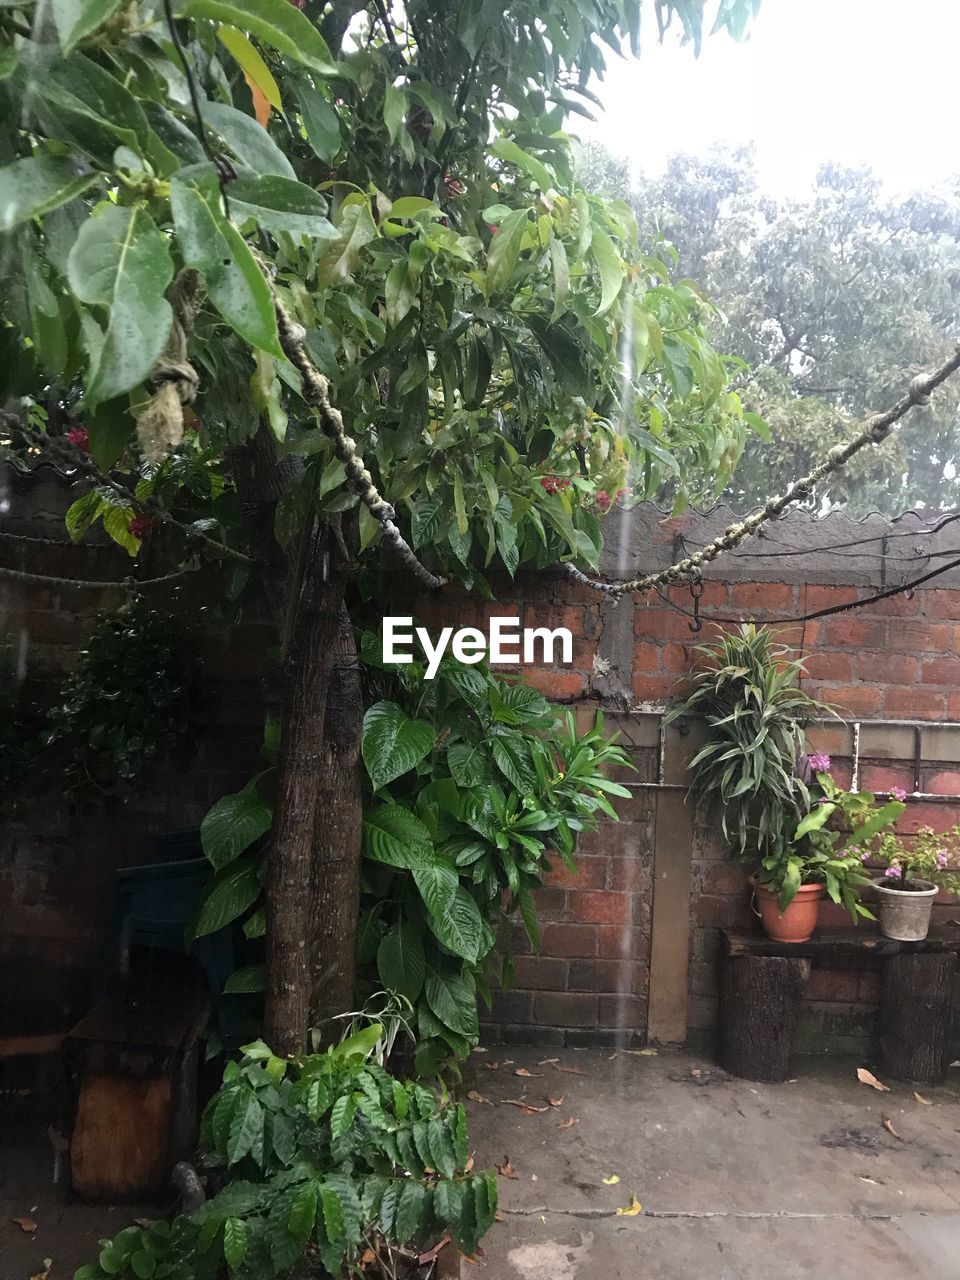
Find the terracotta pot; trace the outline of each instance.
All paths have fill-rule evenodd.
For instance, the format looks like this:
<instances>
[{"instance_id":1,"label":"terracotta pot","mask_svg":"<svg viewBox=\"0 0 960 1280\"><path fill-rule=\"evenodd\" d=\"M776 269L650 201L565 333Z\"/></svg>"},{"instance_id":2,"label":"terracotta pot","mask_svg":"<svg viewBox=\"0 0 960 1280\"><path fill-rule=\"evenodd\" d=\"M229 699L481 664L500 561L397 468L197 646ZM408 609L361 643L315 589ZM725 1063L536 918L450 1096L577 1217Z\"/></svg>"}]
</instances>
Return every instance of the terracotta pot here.
<instances>
[{"instance_id":1,"label":"terracotta pot","mask_svg":"<svg viewBox=\"0 0 960 1280\"><path fill-rule=\"evenodd\" d=\"M921 887L915 890L903 890L895 887L897 882L885 878L873 881L879 902L879 923L882 934L892 939L906 941L920 941L926 938L929 928L933 902L939 891L938 886L931 882L917 879L910 882Z\"/></svg>"},{"instance_id":2,"label":"terracotta pot","mask_svg":"<svg viewBox=\"0 0 960 1280\"><path fill-rule=\"evenodd\" d=\"M778 903L778 894L756 883L754 889L764 930L773 939L788 943L802 943L810 938L817 925L820 903L826 887L822 884L802 884L782 915Z\"/></svg>"}]
</instances>

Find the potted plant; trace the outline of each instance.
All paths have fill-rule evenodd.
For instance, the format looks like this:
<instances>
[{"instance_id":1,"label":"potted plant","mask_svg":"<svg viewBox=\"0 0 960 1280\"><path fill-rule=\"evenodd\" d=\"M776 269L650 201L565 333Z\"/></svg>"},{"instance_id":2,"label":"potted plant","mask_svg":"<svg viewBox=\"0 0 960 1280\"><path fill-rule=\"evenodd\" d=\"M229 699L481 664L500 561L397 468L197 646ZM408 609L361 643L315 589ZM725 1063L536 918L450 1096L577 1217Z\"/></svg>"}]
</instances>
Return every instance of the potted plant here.
<instances>
[{"instance_id":1,"label":"potted plant","mask_svg":"<svg viewBox=\"0 0 960 1280\"><path fill-rule=\"evenodd\" d=\"M806 755L806 725L835 712L799 687L804 665L768 630L749 623L697 648L699 661L682 702L667 717L668 724L682 716L698 715L706 721L707 741L689 764L695 775L694 792L719 806L722 832L739 855L757 860L753 886L765 930L782 941L806 941L815 927L823 893L847 907L855 921L870 912L859 902L858 890L869 883L853 841L872 838L903 809L876 809L872 794L844 792L827 772L831 763L826 755Z\"/></svg>"},{"instance_id":2,"label":"potted plant","mask_svg":"<svg viewBox=\"0 0 960 1280\"><path fill-rule=\"evenodd\" d=\"M960 824L945 832L937 833L928 827L922 827L908 843L901 837L891 833L884 834L864 857L885 866L884 875L873 882L878 899L880 930L886 937L904 941L922 941L928 934L933 902L942 888L953 895L960 894L960 875L949 867L960 863Z\"/></svg>"},{"instance_id":3,"label":"potted plant","mask_svg":"<svg viewBox=\"0 0 960 1280\"><path fill-rule=\"evenodd\" d=\"M831 762L827 755L813 754L801 763L801 774L816 769L815 784L809 788L812 801L810 809L797 826L787 847L764 856L754 879L761 920L768 935L780 941L797 943L806 941L816 928L820 901L824 894L847 909L855 924L862 917L875 918L860 899L860 890L872 882L863 867L863 848L902 813L905 806L895 799L879 805L871 792L851 792L838 785L829 772Z\"/></svg>"}]
</instances>

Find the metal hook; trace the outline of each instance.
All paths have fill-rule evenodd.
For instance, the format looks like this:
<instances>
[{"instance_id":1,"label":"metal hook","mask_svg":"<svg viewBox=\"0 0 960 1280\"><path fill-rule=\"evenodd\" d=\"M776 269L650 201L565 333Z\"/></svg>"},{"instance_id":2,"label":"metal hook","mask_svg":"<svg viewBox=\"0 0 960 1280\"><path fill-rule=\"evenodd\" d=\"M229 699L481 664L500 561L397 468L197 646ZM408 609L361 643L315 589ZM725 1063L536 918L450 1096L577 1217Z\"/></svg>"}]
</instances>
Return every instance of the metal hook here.
<instances>
[{"instance_id":1,"label":"metal hook","mask_svg":"<svg viewBox=\"0 0 960 1280\"><path fill-rule=\"evenodd\" d=\"M702 621L700 615L700 601L704 593L704 582L698 572L696 578L690 582L689 589L693 602L693 617L688 625L691 632L696 635L702 630Z\"/></svg>"}]
</instances>

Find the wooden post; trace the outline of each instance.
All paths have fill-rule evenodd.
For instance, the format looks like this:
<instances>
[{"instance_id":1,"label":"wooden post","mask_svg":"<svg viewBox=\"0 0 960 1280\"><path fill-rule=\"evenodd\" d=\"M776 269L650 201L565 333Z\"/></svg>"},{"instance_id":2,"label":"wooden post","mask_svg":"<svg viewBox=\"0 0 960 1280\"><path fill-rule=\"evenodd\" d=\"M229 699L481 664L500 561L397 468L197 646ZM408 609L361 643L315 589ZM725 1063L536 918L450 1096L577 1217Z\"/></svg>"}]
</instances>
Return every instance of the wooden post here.
<instances>
[{"instance_id":1,"label":"wooden post","mask_svg":"<svg viewBox=\"0 0 960 1280\"><path fill-rule=\"evenodd\" d=\"M811 970L810 959L769 956L733 955L724 958L721 987L721 1065L732 1074L743 1078L780 1083L788 1077L791 1044L801 1001Z\"/></svg>"},{"instance_id":2,"label":"wooden post","mask_svg":"<svg viewBox=\"0 0 960 1280\"><path fill-rule=\"evenodd\" d=\"M957 957L953 951L940 953L918 953L894 955L885 960L881 1015L881 1071L894 1079L932 1084L941 1081L945 1073L952 998L953 980Z\"/></svg>"},{"instance_id":3,"label":"wooden post","mask_svg":"<svg viewBox=\"0 0 960 1280\"><path fill-rule=\"evenodd\" d=\"M693 838L692 809L684 804L684 793L679 791L661 791L656 794L655 853L647 1037L652 1043L683 1045L687 1030L691 869Z\"/></svg>"}]
</instances>

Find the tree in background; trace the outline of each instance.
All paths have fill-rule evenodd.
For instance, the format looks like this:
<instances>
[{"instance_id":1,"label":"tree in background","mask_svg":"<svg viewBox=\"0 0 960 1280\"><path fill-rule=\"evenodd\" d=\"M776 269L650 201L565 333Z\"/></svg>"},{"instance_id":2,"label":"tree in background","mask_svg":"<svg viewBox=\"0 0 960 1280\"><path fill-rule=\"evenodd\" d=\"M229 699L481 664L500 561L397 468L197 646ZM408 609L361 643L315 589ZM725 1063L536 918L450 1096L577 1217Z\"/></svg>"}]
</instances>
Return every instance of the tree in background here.
<instances>
[{"instance_id":1,"label":"tree in background","mask_svg":"<svg viewBox=\"0 0 960 1280\"><path fill-rule=\"evenodd\" d=\"M697 280L717 309L708 327L718 349L742 356L751 368L740 389L746 403L766 420L773 443L752 439L724 499L739 509L750 506L758 494L773 491L785 476L800 473L849 432L851 421L886 399L941 352L960 322L960 192L954 184L941 191L889 197L869 170L824 165L809 196L777 200L759 190L750 148L712 150L702 157L674 156L662 177L641 180L629 197L648 245L662 236L672 268ZM918 412L913 431L863 455L831 479L811 503L842 506L856 517L877 509L894 516L911 507L952 508L960 501L959 389L955 387ZM595 144L586 147L580 170L594 178L596 189L623 197L627 168Z\"/></svg>"},{"instance_id":2,"label":"tree in background","mask_svg":"<svg viewBox=\"0 0 960 1280\"><path fill-rule=\"evenodd\" d=\"M643 253L630 207L592 195L572 179L564 120L593 100L588 85L609 50L640 43L640 0L373 3L270 0L69 0L51 7L22 2L2 6L0 215L7 286L2 303L7 440L22 466L50 456L80 482L67 527L77 539L98 523L135 558L147 542L170 567L217 561L225 593L238 603L253 584L266 595L278 632L282 703L273 815L253 783L206 826L217 876L205 923L214 928L248 912L266 883L266 915L246 923L267 936L266 1036L281 1054L302 1048L309 1021L351 1007L361 833L361 697L351 614L403 570L405 594L455 578L488 595L487 569L598 564L601 518L628 484L647 497L670 481L681 500L712 498L731 477L749 430L730 373L703 334L709 307L690 284L673 284L660 256ZM380 712L363 732L369 773L384 784L431 753L434 740L406 716ZM417 844L425 913L450 948L450 921L470 913L452 859L429 838ZM655 14L699 42L703 3L663 0ZM739 36L757 0L724 0L716 25ZM262 871L248 848L270 827L270 852ZM413 857L403 833L391 832L395 857Z\"/></svg>"}]
</instances>

